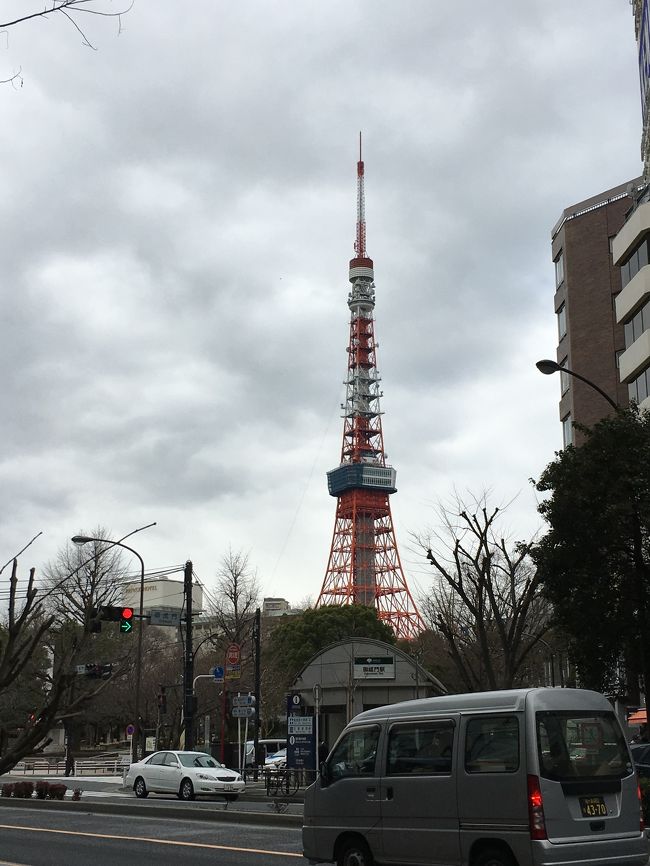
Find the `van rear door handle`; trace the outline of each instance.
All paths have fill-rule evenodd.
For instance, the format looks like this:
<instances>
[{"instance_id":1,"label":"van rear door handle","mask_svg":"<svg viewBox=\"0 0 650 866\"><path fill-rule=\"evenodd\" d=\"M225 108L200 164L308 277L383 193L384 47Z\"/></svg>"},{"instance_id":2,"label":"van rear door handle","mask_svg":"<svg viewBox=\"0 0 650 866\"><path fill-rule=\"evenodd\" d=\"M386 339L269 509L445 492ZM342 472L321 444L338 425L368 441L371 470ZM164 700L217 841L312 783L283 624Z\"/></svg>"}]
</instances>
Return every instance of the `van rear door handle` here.
<instances>
[{"instance_id":1,"label":"van rear door handle","mask_svg":"<svg viewBox=\"0 0 650 866\"><path fill-rule=\"evenodd\" d=\"M370 787L366 788L366 799L369 800L375 800L376 798L376 788L374 787Z\"/></svg>"}]
</instances>

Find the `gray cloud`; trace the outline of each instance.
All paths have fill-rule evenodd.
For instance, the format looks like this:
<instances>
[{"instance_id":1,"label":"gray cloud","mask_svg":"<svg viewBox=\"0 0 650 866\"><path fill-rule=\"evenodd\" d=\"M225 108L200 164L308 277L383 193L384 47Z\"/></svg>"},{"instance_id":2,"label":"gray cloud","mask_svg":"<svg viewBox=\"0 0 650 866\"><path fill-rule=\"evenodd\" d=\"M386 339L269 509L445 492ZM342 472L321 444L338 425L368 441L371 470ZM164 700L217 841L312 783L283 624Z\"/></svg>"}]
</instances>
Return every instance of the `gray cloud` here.
<instances>
[{"instance_id":1,"label":"gray cloud","mask_svg":"<svg viewBox=\"0 0 650 866\"><path fill-rule=\"evenodd\" d=\"M123 33L94 19L88 26L97 52L86 50L63 20L15 28L0 55L0 73L22 66L24 88L2 87L3 132L0 136L0 299L2 386L0 481L6 518L0 526L0 546L7 558L40 528L45 532L27 558L40 566L79 528L103 525L120 534L156 519L160 526L137 537L148 566L193 560L200 577L209 581L226 546L250 550L266 592L298 599L318 593L329 549L336 503L327 495L325 472L338 463L348 327L347 262L354 252L356 134L363 128L367 184L368 246L376 265L378 360L383 380L386 448L399 473L393 512L404 556L417 574L406 536L428 524L431 504L454 489L491 487L501 502L522 491L511 510L520 537L540 524L527 478L538 473L560 445L557 405L559 383L540 378L532 363L555 349L549 231L564 207L639 174L640 114L631 9L596 0L494 4L334 0L321 8L288 1L226 5L199 0L179 14L177 3L137 4L123 21Z\"/></svg>"}]
</instances>

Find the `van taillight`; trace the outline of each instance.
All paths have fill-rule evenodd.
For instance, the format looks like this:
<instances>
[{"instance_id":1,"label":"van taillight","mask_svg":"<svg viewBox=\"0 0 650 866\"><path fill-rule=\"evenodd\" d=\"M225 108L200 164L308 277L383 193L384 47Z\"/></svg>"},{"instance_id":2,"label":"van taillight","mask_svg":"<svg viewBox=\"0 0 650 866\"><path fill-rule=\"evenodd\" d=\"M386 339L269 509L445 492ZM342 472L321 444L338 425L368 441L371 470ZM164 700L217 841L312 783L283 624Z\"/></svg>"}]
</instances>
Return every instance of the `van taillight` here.
<instances>
[{"instance_id":1,"label":"van taillight","mask_svg":"<svg viewBox=\"0 0 650 866\"><path fill-rule=\"evenodd\" d=\"M639 784L637 784L637 791L639 803L640 813L640 831L643 832L645 828L645 824L643 814L643 802L641 789Z\"/></svg>"},{"instance_id":2,"label":"van taillight","mask_svg":"<svg viewBox=\"0 0 650 866\"><path fill-rule=\"evenodd\" d=\"M529 819L530 835L531 839L536 840L546 839L547 835L544 816L542 795L540 786L539 777L532 775L528 775L527 779L528 785L528 801Z\"/></svg>"}]
</instances>

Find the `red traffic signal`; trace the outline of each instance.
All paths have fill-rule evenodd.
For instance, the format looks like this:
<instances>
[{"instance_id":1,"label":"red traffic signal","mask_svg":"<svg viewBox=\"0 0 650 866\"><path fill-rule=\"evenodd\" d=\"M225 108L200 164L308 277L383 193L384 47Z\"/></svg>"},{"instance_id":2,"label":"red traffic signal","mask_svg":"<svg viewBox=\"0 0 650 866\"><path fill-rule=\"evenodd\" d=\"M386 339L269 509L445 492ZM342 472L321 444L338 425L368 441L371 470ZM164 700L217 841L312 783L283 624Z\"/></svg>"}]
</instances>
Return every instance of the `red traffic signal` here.
<instances>
[{"instance_id":1,"label":"red traffic signal","mask_svg":"<svg viewBox=\"0 0 650 866\"><path fill-rule=\"evenodd\" d=\"M133 621L134 613L133 609L129 607L124 607L121 612L120 629L120 633L130 633L133 629Z\"/></svg>"}]
</instances>

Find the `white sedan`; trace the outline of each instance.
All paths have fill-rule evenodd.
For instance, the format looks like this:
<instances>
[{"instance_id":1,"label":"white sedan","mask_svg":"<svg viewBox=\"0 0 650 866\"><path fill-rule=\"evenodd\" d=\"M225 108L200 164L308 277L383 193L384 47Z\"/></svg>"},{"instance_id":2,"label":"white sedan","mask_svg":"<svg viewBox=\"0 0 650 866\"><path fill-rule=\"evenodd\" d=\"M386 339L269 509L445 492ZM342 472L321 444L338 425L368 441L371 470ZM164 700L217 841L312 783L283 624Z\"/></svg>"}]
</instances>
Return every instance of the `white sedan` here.
<instances>
[{"instance_id":1,"label":"white sedan","mask_svg":"<svg viewBox=\"0 0 650 866\"><path fill-rule=\"evenodd\" d=\"M159 751L130 766L125 779L125 787L132 787L137 798L145 798L150 793L174 793L182 800L193 800L196 796L221 795L227 800L235 800L245 789L245 782L238 772L229 769L205 752L176 751Z\"/></svg>"}]
</instances>

